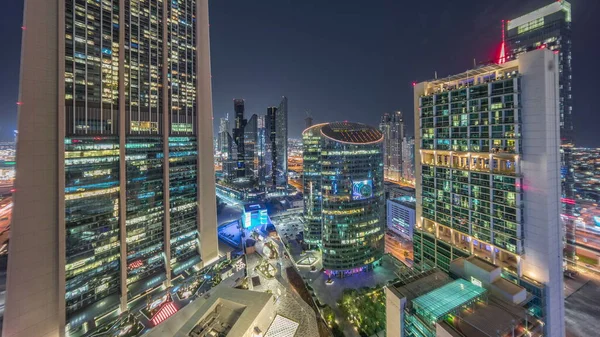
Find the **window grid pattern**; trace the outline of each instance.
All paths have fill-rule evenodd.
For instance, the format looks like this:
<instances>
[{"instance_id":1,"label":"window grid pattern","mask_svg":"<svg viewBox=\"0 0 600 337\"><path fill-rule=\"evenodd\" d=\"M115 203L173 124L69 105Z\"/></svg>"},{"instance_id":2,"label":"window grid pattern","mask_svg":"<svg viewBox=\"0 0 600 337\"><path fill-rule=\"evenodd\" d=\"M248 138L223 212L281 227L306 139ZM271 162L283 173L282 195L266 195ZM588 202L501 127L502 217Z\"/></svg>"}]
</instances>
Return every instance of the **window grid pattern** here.
<instances>
[{"instance_id":1,"label":"window grid pattern","mask_svg":"<svg viewBox=\"0 0 600 337\"><path fill-rule=\"evenodd\" d=\"M66 235L66 263L65 270L66 292L65 296L67 316L83 307L118 292L120 286L119 267L120 250L119 207L119 149L118 138L65 138L65 213Z\"/></svg>"},{"instance_id":2,"label":"window grid pattern","mask_svg":"<svg viewBox=\"0 0 600 337\"><path fill-rule=\"evenodd\" d=\"M421 180L422 186L422 214L424 218L514 253L522 253L521 204L521 182L515 156L520 153L519 78L500 78L490 77L484 84L456 89L425 96L420 98L422 162Z\"/></svg>"}]
</instances>

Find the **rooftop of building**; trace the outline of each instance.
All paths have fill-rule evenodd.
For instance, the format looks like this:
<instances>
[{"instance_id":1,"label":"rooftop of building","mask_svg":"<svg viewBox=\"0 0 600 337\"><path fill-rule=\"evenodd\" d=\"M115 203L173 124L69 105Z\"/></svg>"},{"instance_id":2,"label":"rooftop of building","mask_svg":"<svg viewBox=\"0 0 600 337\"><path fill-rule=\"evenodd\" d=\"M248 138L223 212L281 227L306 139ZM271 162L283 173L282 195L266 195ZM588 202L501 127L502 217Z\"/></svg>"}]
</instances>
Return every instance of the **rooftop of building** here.
<instances>
[{"instance_id":1,"label":"rooftop of building","mask_svg":"<svg viewBox=\"0 0 600 337\"><path fill-rule=\"evenodd\" d=\"M247 212L251 212L255 211L266 210L267 209L265 205L261 203L253 203L251 204L245 204L244 207L244 211Z\"/></svg>"},{"instance_id":2,"label":"rooftop of building","mask_svg":"<svg viewBox=\"0 0 600 337\"><path fill-rule=\"evenodd\" d=\"M422 82L420 83L425 85L424 93L420 96L428 96L434 94L439 94L444 92L467 88L475 86L500 80L504 80L518 76L517 67L518 69L518 60L512 60L501 64L493 63L484 64L460 73L441 78L437 78Z\"/></svg>"},{"instance_id":3,"label":"rooftop of building","mask_svg":"<svg viewBox=\"0 0 600 337\"><path fill-rule=\"evenodd\" d=\"M278 314L273 321L264 336L265 337L294 337L299 327L299 323L293 320Z\"/></svg>"},{"instance_id":4,"label":"rooftop of building","mask_svg":"<svg viewBox=\"0 0 600 337\"><path fill-rule=\"evenodd\" d=\"M571 21L571 4L567 1L563 0L559 0L553 2L548 5L533 11L521 16L508 21L507 29L510 30L518 27L522 25L543 17L547 16L560 11L565 11L567 23Z\"/></svg>"},{"instance_id":5,"label":"rooftop of building","mask_svg":"<svg viewBox=\"0 0 600 337\"><path fill-rule=\"evenodd\" d=\"M446 273L437 269L430 269L428 271L411 275L405 279L394 284L389 287L391 291L395 293L399 297L405 297L409 300L411 300L451 282L452 280Z\"/></svg>"},{"instance_id":6,"label":"rooftop of building","mask_svg":"<svg viewBox=\"0 0 600 337\"><path fill-rule=\"evenodd\" d=\"M425 272L408 274L403 280L388 287L392 294L400 298L406 298L406 309L416 316L431 329L436 324L447 332L449 336L460 337L499 336L503 337L514 336L522 337L526 336L539 337L543 328L539 320L530 315L522 305L511 303L498 296L497 291L484 288L462 278L454 279L444 272L437 269L432 269ZM509 293L521 292L523 288L504 279L500 278L491 284ZM488 266L479 258L469 259L472 264L485 270L489 270ZM463 264L468 260L463 258L452 261ZM511 335L514 328L515 334Z\"/></svg>"},{"instance_id":7,"label":"rooftop of building","mask_svg":"<svg viewBox=\"0 0 600 337\"><path fill-rule=\"evenodd\" d=\"M468 257L465 259L474 265L488 272L491 272L499 268L499 267L489 262L478 257L473 255L473 256Z\"/></svg>"},{"instance_id":8,"label":"rooftop of building","mask_svg":"<svg viewBox=\"0 0 600 337\"><path fill-rule=\"evenodd\" d=\"M457 279L413 300L413 305L420 314L426 317L431 321L437 321L444 318L446 315L455 311L463 306L479 299L487 293L485 289L463 279Z\"/></svg>"},{"instance_id":9,"label":"rooftop of building","mask_svg":"<svg viewBox=\"0 0 600 337\"><path fill-rule=\"evenodd\" d=\"M345 122L331 122L321 127L321 134L335 141L354 144L365 144L374 143L382 141L384 136L378 129L361 123L349 122L343 121Z\"/></svg>"},{"instance_id":10,"label":"rooftop of building","mask_svg":"<svg viewBox=\"0 0 600 337\"><path fill-rule=\"evenodd\" d=\"M515 332L514 336L526 336L537 337L541 336L541 326L539 321L529 316L524 308L506 303L493 298L489 298L487 303L478 303L473 306L473 310L467 310L462 312L460 318L453 327L463 336L468 337L489 336L512 336L513 325L515 328ZM527 323L522 324L527 319Z\"/></svg>"},{"instance_id":11,"label":"rooftop of building","mask_svg":"<svg viewBox=\"0 0 600 337\"><path fill-rule=\"evenodd\" d=\"M406 195L407 196L403 196L391 199L389 200L391 201L398 204L414 209L416 206L416 200L414 197Z\"/></svg>"},{"instance_id":12,"label":"rooftop of building","mask_svg":"<svg viewBox=\"0 0 600 337\"><path fill-rule=\"evenodd\" d=\"M151 337L167 336L182 337L196 336L209 332L206 336L242 336L251 329L255 319L272 300L272 295L267 293L231 288L225 285L218 285L208 298L200 298L192 302L149 332L146 336ZM214 334L210 334L214 329Z\"/></svg>"}]
</instances>

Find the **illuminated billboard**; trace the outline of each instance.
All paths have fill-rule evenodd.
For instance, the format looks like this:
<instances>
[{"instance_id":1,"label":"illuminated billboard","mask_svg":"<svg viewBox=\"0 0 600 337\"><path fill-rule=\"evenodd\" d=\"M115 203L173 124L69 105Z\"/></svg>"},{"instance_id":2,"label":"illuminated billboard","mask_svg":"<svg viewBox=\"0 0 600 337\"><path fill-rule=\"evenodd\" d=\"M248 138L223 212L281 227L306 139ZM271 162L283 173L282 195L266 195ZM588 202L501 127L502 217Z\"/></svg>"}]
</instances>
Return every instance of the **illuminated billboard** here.
<instances>
[{"instance_id":1,"label":"illuminated billboard","mask_svg":"<svg viewBox=\"0 0 600 337\"><path fill-rule=\"evenodd\" d=\"M360 200L370 198L373 196L373 184L372 179L367 179L365 180L357 181L353 181L352 195L352 199L355 200Z\"/></svg>"}]
</instances>

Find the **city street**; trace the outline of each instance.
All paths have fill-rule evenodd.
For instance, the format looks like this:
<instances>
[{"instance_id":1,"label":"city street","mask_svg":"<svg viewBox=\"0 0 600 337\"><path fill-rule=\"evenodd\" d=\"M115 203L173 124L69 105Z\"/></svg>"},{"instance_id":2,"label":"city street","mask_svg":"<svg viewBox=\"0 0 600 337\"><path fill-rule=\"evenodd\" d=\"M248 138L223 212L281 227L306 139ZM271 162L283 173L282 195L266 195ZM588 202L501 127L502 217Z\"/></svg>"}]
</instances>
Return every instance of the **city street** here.
<instances>
[{"instance_id":1,"label":"city street","mask_svg":"<svg viewBox=\"0 0 600 337\"><path fill-rule=\"evenodd\" d=\"M12 197L8 197L0 200L0 254L5 253L1 247L3 246L8 239L9 235L10 224L12 216L12 208L13 204L12 201Z\"/></svg>"},{"instance_id":2,"label":"city street","mask_svg":"<svg viewBox=\"0 0 600 337\"><path fill-rule=\"evenodd\" d=\"M569 295L565 294L565 320L567 333L566 334L567 337L580 337L597 336L600 329L600 320L597 319L600 317L600 275L594 273L586 272L581 274L578 278L582 282L586 282L581 288ZM566 286L567 290L570 288Z\"/></svg>"}]
</instances>

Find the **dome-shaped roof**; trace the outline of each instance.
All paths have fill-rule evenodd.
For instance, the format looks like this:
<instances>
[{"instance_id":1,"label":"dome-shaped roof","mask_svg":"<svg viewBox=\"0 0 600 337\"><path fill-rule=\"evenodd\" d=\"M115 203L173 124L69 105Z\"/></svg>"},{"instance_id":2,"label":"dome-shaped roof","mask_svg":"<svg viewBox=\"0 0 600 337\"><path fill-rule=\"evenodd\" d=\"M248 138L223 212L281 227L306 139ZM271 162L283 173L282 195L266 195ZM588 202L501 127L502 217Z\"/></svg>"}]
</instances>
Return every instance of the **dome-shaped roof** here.
<instances>
[{"instance_id":1,"label":"dome-shaped roof","mask_svg":"<svg viewBox=\"0 0 600 337\"><path fill-rule=\"evenodd\" d=\"M383 140L383 134L377 129L366 124L351 122L331 122L321 127L321 133L325 136L333 140L346 143L361 144L375 143Z\"/></svg>"}]
</instances>

